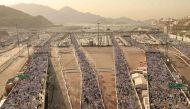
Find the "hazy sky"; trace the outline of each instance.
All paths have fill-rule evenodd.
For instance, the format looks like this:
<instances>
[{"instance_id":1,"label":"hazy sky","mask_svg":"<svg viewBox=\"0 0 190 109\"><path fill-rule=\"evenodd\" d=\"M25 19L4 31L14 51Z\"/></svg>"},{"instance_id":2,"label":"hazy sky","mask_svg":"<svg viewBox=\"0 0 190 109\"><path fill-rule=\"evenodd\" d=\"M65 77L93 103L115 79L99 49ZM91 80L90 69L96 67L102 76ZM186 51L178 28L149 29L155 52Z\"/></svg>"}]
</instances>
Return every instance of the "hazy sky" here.
<instances>
[{"instance_id":1,"label":"hazy sky","mask_svg":"<svg viewBox=\"0 0 190 109\"><path fill-rule=\"evenodd\" d=\"M115 17L113 18L119 17L123 17L123 16L135 19L139 19L140 20L152 18L169 17L177 17L175 18L183 17L189 15L190 15L190 0L0 0L0 4L3 5L11 5L21 3L33 3L37 4L46 5L50 7L55 9L59 9L65 6L69 6L79 11L84 12L89 12L100 15L106 17Z\"/></svg>"}]
</instances>

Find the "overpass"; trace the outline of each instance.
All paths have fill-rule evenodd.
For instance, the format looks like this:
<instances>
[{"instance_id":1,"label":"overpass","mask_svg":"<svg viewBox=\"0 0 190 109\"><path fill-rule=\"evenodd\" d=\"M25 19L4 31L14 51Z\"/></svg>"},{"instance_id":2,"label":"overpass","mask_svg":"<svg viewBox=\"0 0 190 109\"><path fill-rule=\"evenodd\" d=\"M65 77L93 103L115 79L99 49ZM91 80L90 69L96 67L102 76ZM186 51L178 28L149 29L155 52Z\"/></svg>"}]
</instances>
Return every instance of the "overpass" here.
<instances>
[{"instance_id":1,"label":"overpass","mask_svg":"<svg viewBox=\"0 0 190 109\"><path fill-rule=\"evenodd\" d=\"M37 31L33 31L19 32L20 33L25 33L32 34L36 33L39 34L43 32L44 33L51 33L49 34L54 33L52 34L61 33L68 33L83 34L99 34L97 33L104 34L124 34L128 35L135 34L153 34L164 33L161 31L156 31L152 30L148 31L141 30L137 30L123 31L99 31L101 32L95 31L84 31L80 30L82 31L39 31L41 32Z\"/></svg>"}]
</instances>

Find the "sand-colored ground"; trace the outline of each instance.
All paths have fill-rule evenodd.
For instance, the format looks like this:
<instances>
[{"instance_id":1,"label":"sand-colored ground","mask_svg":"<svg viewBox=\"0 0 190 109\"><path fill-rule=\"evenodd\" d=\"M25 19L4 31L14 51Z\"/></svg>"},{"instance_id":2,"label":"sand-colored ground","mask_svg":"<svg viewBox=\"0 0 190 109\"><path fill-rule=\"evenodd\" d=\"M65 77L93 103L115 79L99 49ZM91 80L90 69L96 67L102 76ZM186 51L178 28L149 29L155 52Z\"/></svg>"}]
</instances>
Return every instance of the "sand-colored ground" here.
<instances>
[{"instance_id":1,"label":"sand-colored ground","mask_svg":"<svg viewBox=\"0 0 190 109\"><path fill-rule=\"evenodd\" d=\"M70 109L69 105L70 107L67 97L67 93L62 93L65 92L67 91L65 87L64 83L60 83L60 81L58 81L58 77L62 77L56 74L58 73L55 73L55 69L53 68L56 68L57 71L57 67L58 66L54 67L55 65L55 63L52 63L52 65L51 67L49 64L48 77L49 75L48 82L48 86L46 92L49 92L47 93L48 97L45 97L48 99L46 103L48 103L48 109ZM52 61L51 62L53 62L53 60L56 58L52 59L54 58L51 58ZM61 89L63 88L64 86L64 88L65 89Z\"/></svg>"},{"instance_id":2,"label":"sand-colored ground","mask_svg":"<svg viewBox=\"0 0 190 109\"><path fill-rule=\"evenodd\" d=\"M58 55L56 50L57 49L53 47L51 50L51 60L54 72L55 77L54 77L56 81L55 82L55 83L50 78L50 82L53 82L52 85L52 87L56 85L57 88L53 88L48 92L53 94L49 94L48 100L49 104L49 109L59 108L70 109L70 103L69 103L70 101L68 97L67 90L65 83L63 74L61 70L62 70L61 66L60 65Z\"/></svg>"},{"instance_id":3,"label":"sand-colored ground","mask_svg":"<svg viewBox=\"0 0 190 109\"><path fill-rule=\"evenodd\" d=\"M62 68L63 72L63 75L66 81L69 95L72 107L74 108L72 109L79 109L80 107L80 103L81 89L82 91L81 86L81 82L82 80L80 71L79 66L77 62L76 57L74 54L74 50L73 52L72 48L58 48L58 53L60 57L60 61L63 69Z\"/></svg>"},{"instance_id":4,"label":"sand-colored ground","mask_svg":"<svg viewBox=\"0 0 190 109\"><path fill-rule=\"evenodd\" d=\"M86 55L91 63L92 64L94 65L95 69L99 69L98 76L97 75L99 82L103 98L105 105L106 108L109 109L116 109L117 104L115 88L115 72L110 70L111 68L113 71L114 67L114 63L113 48L111 47L84 47L83 50L84 50ZM105 70L107 69L108 71Z\"/></svg>"},{"instance_id":5,"label":"sand-colored ground","mask_svg":"<svg viewBox=\"0 0 190 109\"><path fill-rule=\"evenodd\" d=\"M68 85L69 93L73 109L79 109L80 107L80 102L81 88L81 73L79 72L77 73L66 73L65 75L66 81Z\"/></svg>"},{"instance_id":6,"label":"sand-colored ground","mask_svg":"<svg viewBox=\"0 0 190 109\"><path fill-rule=\"evenodd\" d=\"M185 77L186 80L189 80L190 83L190 73L189 70L190 72L190 68L180 57L179 59L180 55L184 55L182 54L177 50L172 47L169 47L168 51L168 55L174 65L174 66L179 74ZM159 47L159 49L161 52L165 52L164 51L163 47Z\"/></svg>"},{"instance_id":7,"label":"sand-colored ground","mask_svg":"<svg viewBox=\"0 0 190 109\"><path fill-rule=\"evenodd\" d=\"M171 47L169 49L169 54L168 55L174 65L174 66L179 74L185 77L187 81L188 79L189 81L190 83L190 74L189 70L190 72L190 68L180 57L179 59L180 55L180 52L175 49Z\"/></svg>"},{"instance_id":8,"label":"sand-colored ground","mask_svg":"<svg viewBox=\"0 0 190 109\"><path fill-rule=\"evenodd\" d=\"M11 44L11 45L3 47L4 48L0 48L0 54L3 53L4 53L11 50L11 49L16 48L14 47L18 45L14 44Z\"/></svg>"},{"instance_id":9,"label":"sand-colored ground","mask_svg":"<svg viewBox=\"0 0 190 109\"><path fill-rule=\"evenodd\" d=\"M131 71L137 69L137 67L145 67L147 66L146 61L146 57L145 52L141 49L134 47L121 47L124 53L125 58L128 65L129 71ZM142 93L140 90L139 93L137 93L142 106L144 109L143 100L143 99L141 95Z\"/></svg>"},{"instance_id":10,"label":"sand-colored ground","mask_svg":"<svg viewBox=\"0 0 190 109\"><path fill-rule=\"evenodd\" d=\"M62 59L61 63L62 61L63 69L66 70L76 70L74 71L78 70L77 72L79 72L79 67L77 62L76 59L76 58L72 49L70 48L59 48L57 49L60 57L60 59Z\"/></svg>"},{"instance_id":11,"label":"sand-colored ground","mask_svg":"<svg viewBox=\"0 0 190 109\"><path fill-rule=\"evenodd\" d=\"M136 68L141 66L142 68L142 66L146 67L146 57L145 52L141 49L134 47L122 47L126 61L127 61L128 67L130 71L135 70Z\"/></svg>"},{"instance_id":12,"label":"sand-colored ground","mask_svg":"<svg viewBox=\"0 0 190 109\"><path fill-rule=\"evenodd\" d=\"M15 58L17 59L13 61L13 63L2 72L0 74L0 96L3 94L4 88L7 81L9 79L17 75L17 74L21 69L28 59L27 49L25 49L25 51L19 56L21 57ZM32 49L31 48L30 53L32 53Z\"/></svg>"},{"instance_id":13,"label":"sand-colored ground","mask_svg":"<svg viewBox=\"0 0 190 109\"><path fill-rule=\"evenodd\" d=\"M17 53L19 52L19 47L14 47L16 48L12 49L11 50L0 54L0 65L1 65L12 57ZM20 47L21 50L23 47Z\"/></svg>"},{"instance_id":14,"label":"sand-colored ground","mask_svg":"<svg viewBox=\"0 0 190 109\"><path fill-rule=\"evenodd\" d=\"M187 80L189 80L190 82L190 74L189 70L190 72L190 67L180 58L179 57L172 54L169 54L169 56L171 59L173 63L175 68L176 68L177 72L181 74L180 75L184 76L186 79Z\"/></svg>"},{"instance_id":15,"label":"sand-colored ground","mask_svg":"<svg viewBox=\"0 0 190 109\"><path fill-rule=\"evenodd\" d=\"M100 85L103 97L103 99L105 103L106 108L109 109L116 109L117 104L116 100L115 83L114 84L115 79L115 75L114 73L106 72L102 72L98 73L99 85L100 83Z\"/></svg>"},{"instance_id":16,"label":"sand-colored ground","mask_svg":"<svg viewBox=\"0 0 190 109\"><path fill-rule=\"evenodd\" d=\"M111 47L85 47L83 48L85 53L86 53L86 55L91 63L93 64L96 69L101 68L106 68L113 69L114 67L114 63L113 52L113 48Z\"/></svg>"}]
</instances>

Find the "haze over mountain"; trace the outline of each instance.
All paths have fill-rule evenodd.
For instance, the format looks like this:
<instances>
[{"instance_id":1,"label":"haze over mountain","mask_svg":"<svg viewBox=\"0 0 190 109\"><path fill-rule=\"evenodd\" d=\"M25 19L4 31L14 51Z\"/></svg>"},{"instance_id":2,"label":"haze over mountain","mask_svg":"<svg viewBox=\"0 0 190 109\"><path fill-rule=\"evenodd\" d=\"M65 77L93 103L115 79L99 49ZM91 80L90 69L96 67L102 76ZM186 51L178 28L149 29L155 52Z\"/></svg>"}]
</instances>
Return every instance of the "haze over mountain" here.
<instances>
[{"instance_id":1,"label":"haze over mountain","mask_svg":"<svg viewBox=\"0 0 190 109\"><path fill-rule=\"evenodd\" d=\"M49 20L53 22L55 24L93 24L98 22L102 23L106 23L106 24L110 23L125 24L144 24L144 22L142 21L136 21L132 19L124 17L118 18L117 19L107 18L97 15L90 13L87 12L87 13L80 12L69 7L64 7L59 10L56 10L49 7L35 4L25 4L21 3L23 4L19 4L11 6L11 7L25 12L35 16L37 15L41 15L45 17ZM147 24L151 22L146 22Z\"/></svg>"},{"instance_id":2,"label":"haze over mountain","mask_svg":"<svg viewBox=\"0 0 190 109\"><path fill-rule=\"evenodd\" d=\"M32 16L28 14L18 10L14 9L11 8L6 6L0 5L0 25L1 27L14 26L17 24L20 27L35 27L50 26L52 25L52 23L42 16Z\"/></svg>"}]
</instances>

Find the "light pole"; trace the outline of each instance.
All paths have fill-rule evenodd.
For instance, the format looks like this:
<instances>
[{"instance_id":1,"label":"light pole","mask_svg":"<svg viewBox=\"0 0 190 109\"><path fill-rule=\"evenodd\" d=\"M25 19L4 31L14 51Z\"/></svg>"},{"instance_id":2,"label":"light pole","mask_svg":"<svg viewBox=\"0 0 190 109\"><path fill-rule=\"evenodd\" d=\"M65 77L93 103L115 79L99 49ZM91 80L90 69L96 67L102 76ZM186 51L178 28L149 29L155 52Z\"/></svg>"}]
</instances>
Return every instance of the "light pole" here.
<instances>
[{"instance_id":1,"label":"light pole","mask_svg":"<svg viewBox=\"0 0 190 109\"><path fill-rule=\"evenodd\" d=\"M96 23L98 24L98 47L100 45L100 41L99 34L99 27L100 23Z\"/></svg>"},{"instance_id":2,"label":"light pole","mask_svg":"<svg viewBox=\"0 0 190 109\"><path fill-rule=\"evenodd\" d=\"M17 37L17 42L19 49L20 52L20 43L18 33L18 28L16 23L16 27Z\"/></svg>"},{"instance_id":3,"label":"light pole","mask_svg":"<svg viewBox=\"0 0 190 109\"><path fill-rule=\"evenodd\" d=\"M30 56L29 49L29 40L30 38L28 36L27 45L28 56L28 60Z\"/></svg>"},{"instance_id":4,"label":"light pole","mask_svg":"<svg viewBox=\"0 0 190 109\"><path fill-rule=\"evenodd\" d=\"M168 43L169 45L168 39L169 35L170 25L168 23L166 27L167 30L166 31L165 44L165 56L167 60L168 56L168 52L169 47Z\"/></svg>"}]
</instances>

